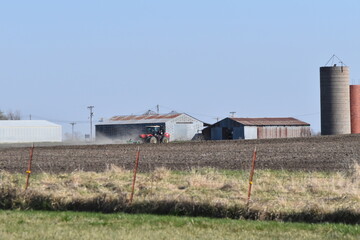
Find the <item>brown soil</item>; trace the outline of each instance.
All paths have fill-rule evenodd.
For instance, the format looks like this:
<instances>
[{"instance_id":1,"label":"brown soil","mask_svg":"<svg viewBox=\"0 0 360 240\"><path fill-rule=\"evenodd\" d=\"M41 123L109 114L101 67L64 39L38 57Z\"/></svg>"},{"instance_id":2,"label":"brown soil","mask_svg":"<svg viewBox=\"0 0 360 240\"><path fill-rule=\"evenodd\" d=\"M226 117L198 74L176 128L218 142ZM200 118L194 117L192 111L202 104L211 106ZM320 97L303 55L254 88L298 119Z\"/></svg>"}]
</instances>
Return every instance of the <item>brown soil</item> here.
<instances>
[{"instance_id":1,"label":"brown soil","mask_svg":"<svg viewBox=\"0 0 360 240\"><path fill-rule=\"evenodd\" d=\"M303 170L308 171L340 171L349 170L355 162L360 163L360 135L342 135L338 136L326 136L306 138L259 140L241 140L192 142L157 144L90 145L35 146L33 161L32 172L49 172L53 173L70 172L78 170L100 172L105 170L112 164L129 169L133 168L137 149L140 148L140 158L139 171L148 171L160 167L176 170L187 170L200 167L211 167L219 169L249 169L253 150L257 147L257 158L256 167L263 169ZM26 172L27 164L29 157L29 147L20 147L0 146L0 169L12 172Z\"/></svg>"}]
</instances>

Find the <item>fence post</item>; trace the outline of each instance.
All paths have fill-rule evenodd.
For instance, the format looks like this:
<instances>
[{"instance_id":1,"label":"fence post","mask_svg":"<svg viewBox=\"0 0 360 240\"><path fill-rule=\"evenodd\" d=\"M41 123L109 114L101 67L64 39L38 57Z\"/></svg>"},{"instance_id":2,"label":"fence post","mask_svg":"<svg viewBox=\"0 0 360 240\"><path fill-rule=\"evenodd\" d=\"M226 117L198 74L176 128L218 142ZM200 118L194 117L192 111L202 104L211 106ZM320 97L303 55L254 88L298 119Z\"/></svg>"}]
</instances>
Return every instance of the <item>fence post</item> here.
<instances>
[{"instance_id":1,"label":"fence post","mask_svg":"<svg viewBox=\"0 0 360 240\"><path fill-rule=\"evenodd\" d=\"M33 143L31 148L30 149L30 155L28 163L28 167L27 172L26 170L27 176L25 189L26 191L29 185L29 181L31 172L31 168L33 155L34 147L34 143Z\"/></svg>"},{"instance_id":2,"label":"fence post","mask_svg":"<svg viewBox=\"0 0 360 240\"><path fill-rule=\"evenodd\" d=\"M133 180L132 185L132 189L130 197L130 204L132 204L134 193L135 187L136 177L139 161L140 152L140 148L138 147L137 153L136 155L136 159L134 169Z\"/></svg>"},{"instance_id":3,"label":"fence post","mask_svg":"<svg viewBox=\"0 0 360 240\"><path fill-rule=\"evenodd\" d=\"M251 191L253 183L253 178L255 167L256 154L257 150L256 152L256 146L253 152L252 163L250 174L249 181L248 197L247 200L247 204L249 204L251 195Z\"/></svg>"}]
</instances>

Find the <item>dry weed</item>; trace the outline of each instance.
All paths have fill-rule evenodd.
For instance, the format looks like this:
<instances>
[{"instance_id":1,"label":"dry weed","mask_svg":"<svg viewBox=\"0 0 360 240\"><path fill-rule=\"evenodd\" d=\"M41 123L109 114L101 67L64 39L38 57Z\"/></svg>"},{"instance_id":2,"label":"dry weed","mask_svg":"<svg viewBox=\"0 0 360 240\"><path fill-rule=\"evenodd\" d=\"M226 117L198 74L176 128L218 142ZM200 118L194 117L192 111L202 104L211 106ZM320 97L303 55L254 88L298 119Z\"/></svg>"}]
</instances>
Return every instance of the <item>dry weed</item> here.
<instances>
[{"instance_id":1,"label":"dry weed","mask_svg":"<svg viewBox=\"0 0 360 240\"><path fill-rule=\"evenodd\" d=\"M273 171L261 170L255 172L250 205L246 205L247 199L247 192L249 184L247 177L221 172L214 169L199 169L179 174L170 171L164 168L159 168L148 174L139 173L137 177L134 201L135 206L141 206L141 209L150 204L149 209L160 209L165 212L164 208L177 209L181 206L187 208L186 212L190 214L193 209L208 208L210 216L217 209L222 209L224 215L228 214L226 209L233 209L233 214L243 214L236 209L240 207L256 210L258 218L271 218L284 215L303 212L308 213L325 214L334 213L342 209L354 214L360 214L360 167L357 165L351 175L342 173L300 172ZM100 173L79 171L68 174L53 175L45 173L32 176L29 191L24 195L25 176L0 171L0 189L3 193L0 197L0 208L28 208L41 209L42 205L46 209L63 210L76 209L113 211L127 207L126 199L131 191L132 177L132 172L112 165L107 171ZM160 204L165 204L162 208Z\"/></svg>"}]
</instances>

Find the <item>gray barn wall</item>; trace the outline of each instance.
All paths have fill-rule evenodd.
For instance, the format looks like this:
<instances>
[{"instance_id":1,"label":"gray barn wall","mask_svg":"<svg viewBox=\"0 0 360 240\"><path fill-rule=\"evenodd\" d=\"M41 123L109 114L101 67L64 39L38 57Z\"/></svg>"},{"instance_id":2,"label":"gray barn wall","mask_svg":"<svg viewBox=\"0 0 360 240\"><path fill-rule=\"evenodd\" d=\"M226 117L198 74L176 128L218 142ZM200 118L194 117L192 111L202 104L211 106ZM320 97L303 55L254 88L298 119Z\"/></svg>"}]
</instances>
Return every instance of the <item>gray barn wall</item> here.
<instances>
[{"instance_id":1,"label":"gray barn wall","mask_svg":"<svg viewBox=\"0 0 360 240\"><path fill-rule=\"evenodd\" d=\"M203 128L203 123L200 121L187 115L183 114L178 117L175 118L170 120L165 123L166 127L166 133L167 131L170 135L170 141L181 141L192 140L198 132L199 134Z\"/></svg>"}]
</instances>

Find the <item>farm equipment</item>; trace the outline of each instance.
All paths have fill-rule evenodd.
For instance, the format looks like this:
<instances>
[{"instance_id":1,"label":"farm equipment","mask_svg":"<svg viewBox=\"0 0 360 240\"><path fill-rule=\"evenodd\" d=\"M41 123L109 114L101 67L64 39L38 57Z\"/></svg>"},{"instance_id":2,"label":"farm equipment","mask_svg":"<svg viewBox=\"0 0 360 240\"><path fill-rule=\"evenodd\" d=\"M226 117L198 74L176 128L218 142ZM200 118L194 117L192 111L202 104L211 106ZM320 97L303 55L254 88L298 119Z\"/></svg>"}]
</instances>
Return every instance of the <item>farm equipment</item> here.
<instances>
[{"instance_id":1,"label":"farm equipment","mask_svg":"<svg viewBox=\"0 0 360 240\"><path fill-rule=\"evenodd\" d=\"M143 142L148 143L168 143L170 138L170 134L165 132L164 128L165 127L156 125L157 126L147 126L146 129L146 133L142 134L139 135Z\"/></svg>"}]
</instances>

